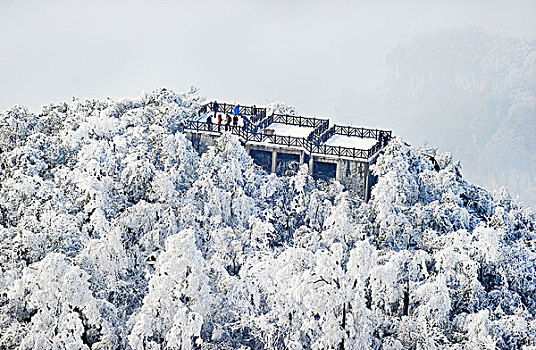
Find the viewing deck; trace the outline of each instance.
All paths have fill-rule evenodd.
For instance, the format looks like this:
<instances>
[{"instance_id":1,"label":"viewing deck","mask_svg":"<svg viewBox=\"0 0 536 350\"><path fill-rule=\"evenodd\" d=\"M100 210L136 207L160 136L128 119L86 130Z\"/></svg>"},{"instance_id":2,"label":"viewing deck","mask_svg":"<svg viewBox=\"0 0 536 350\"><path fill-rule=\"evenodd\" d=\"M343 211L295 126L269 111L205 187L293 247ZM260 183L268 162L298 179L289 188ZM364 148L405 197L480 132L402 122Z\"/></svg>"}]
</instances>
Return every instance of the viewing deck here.
<instances>
[{"instance_id":1,"label":"viewing deck","mask_svg":"<svg viewBox=\"0 0 536 350\"><path fill-rule=\"evenodd\" d=\"M274 113L263 107L233 105L225 103L210 102L199 109L197 116L184 122L184 131L189 135L196 148L201 152L212 139L225 132L229 132L238 136L256 163L268 172L272 172L281 175L294 172L297 164L309 163L309 172L315 177L327 180L334 178L348 187L361 192L364 199L368 200L371 186L375 180L369 172L369 165L373 163L381 150L385 147L392 137L391 131L335 125L330 126L328 119L290 115ZM238 107L238 113L235 118L235 107ZM217 123L219 115L221 123Z\"/></svg>"}]
</instances>

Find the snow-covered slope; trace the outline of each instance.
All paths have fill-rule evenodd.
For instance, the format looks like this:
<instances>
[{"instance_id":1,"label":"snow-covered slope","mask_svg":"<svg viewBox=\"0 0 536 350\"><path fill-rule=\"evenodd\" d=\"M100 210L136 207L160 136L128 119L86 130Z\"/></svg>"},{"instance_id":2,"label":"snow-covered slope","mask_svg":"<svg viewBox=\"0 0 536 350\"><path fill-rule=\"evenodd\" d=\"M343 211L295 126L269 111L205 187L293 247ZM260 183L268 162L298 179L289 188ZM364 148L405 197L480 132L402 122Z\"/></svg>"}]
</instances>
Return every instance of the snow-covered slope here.
<instances>
[{"instance_id":1,"label":"snow-covered slope","mask_svg":"<svg viewBox=\"0 0 536 350\"><path fill-rule=\"evenodd\" d=\"M421 348L432 349L516 349L536 343L536 286L535 259L536 213L511 200L505 189L494 195L463 180L459 167L448 154L433 155L441 170L436 171L428 153L408 147L401 139L394 139L372 169L380 177L368 204L336 183L316 184L304 167L293 177L276 177L257 168L235 137L224 135L200 157L177 127L183 117L196 112L200 99L195 93L179 94L163 89L133 100L80 101L48 106L37 116L18 106L0 113L0 348L155 349L198 348L387 349Z\"/></svg>"}]
</instances>

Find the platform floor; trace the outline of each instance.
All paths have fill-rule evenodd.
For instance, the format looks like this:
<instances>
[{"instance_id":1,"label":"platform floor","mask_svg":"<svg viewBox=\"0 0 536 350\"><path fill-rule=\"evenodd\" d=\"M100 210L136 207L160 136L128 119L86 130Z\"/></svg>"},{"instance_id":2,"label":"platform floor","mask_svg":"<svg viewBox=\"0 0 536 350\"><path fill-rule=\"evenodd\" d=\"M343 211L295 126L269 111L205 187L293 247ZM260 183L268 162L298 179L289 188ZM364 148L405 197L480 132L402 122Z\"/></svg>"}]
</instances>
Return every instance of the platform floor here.
<instances>
[{"instance_id":1,"label":"platform floor","mask_svg":"<svg viewBox=\"0 0 536 350\"><path fill-rule=\"evenodd\" d=\"M365 150L371 149L375 145L377 144L377 140L372 138L363 138L354 136L350 136L334 134L333 136L326 141L325 145L332 146L340 147L353 148Z\"/></svg>"},{"instance_id":2,"label":"platform floor","mask_svg":"<svg viewBox=\"0 0 536 350\"><path fill-rule=\"evenodd\" d=\"M265 129L270 129L274 130L274 135L287 136L291 136L295 137L304 138L308 137L310 133L314 131L314 127L302 127L295 125L290 125L279 123L272 123Z\"/></svg>"}]
</instances>

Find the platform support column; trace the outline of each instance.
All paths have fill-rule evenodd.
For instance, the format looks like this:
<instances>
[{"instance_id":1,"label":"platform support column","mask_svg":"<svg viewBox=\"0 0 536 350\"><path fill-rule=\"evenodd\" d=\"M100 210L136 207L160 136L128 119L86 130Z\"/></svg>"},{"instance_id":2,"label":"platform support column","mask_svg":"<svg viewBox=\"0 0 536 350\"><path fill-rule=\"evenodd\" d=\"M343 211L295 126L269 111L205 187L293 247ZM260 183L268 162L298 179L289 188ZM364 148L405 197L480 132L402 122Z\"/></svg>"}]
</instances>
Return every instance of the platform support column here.
<instances>
[{"instance_id":1,"label":"platform support column","mask_svg":"<svg viewBox=\"0 0 536 350\"><path fill-rule=\"evenodd\" d=\"M271 172L274 173L276 172L277 153L277 151L272 151L272 159Z\"/></svg>"},{"instance_id":2,"label":"platform support column","mask_svg":"<svg viewBox=\"0 0 536 350\"><path fill-rule=\"evenodd\" d=\"M302 152L304 151L300 152L299 159L299 163L300 165L304 163L304 152Z\"/></svg>"},{"instance_id":3,"label":"platform support column","mask_svg":"<svg viewBox=\"0 0 536 350\"><path fill-rule=\"evenodd\" d=\"M342 169L343 164L342 160L337 160L336 167L336 174L335 178L337 181L341 181Z\"/></svg>"},{"instance_id":4,"label":"platform support column","mask_svg":"<svg viewBox=\"0 0 536 350\"><path fill-rule=\"evenodd\" d=\"M370 190L369 185L370 187L370 182L369 165L367 161L366 163L364 163L363 175L364 177L364 190L363 197L366 203L367 202L368 202L370 195Z\"/></svg>"},{"instance_id":5,"label":"platform support column","mask_svg":"<svg viewBox=\"0 0 536 350\"><path fill-rule=\"evenodd\" d=\"M314 159L313 161L313 156L311 155L310 157L308 171L311 176L313 173L313 165Z\"/></svg>"}]
</instances>

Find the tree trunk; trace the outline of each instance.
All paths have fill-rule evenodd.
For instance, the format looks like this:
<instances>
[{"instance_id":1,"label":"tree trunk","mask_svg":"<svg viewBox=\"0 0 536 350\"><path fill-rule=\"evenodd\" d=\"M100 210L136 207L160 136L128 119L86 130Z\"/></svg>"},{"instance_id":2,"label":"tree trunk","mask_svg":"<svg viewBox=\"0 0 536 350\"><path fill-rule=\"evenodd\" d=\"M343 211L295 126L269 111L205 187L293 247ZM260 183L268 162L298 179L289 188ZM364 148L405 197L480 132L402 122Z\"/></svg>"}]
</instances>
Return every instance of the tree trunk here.
<instances>
[{"instance_id":1,"label":"tree trunk","mask_svg":"<svg viewBox=\"0 0 536 350\"><path fill-rule=\"evenodd\" d=\"M342 322L341 326L344 332L346 325L346 303L344 303L343 306L342 318ZM344 350L344 334L343 337L341 340L339 347L340 350Z\"/></svg>"}]
</instances>

